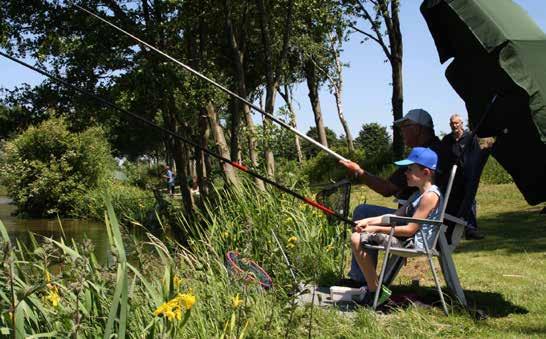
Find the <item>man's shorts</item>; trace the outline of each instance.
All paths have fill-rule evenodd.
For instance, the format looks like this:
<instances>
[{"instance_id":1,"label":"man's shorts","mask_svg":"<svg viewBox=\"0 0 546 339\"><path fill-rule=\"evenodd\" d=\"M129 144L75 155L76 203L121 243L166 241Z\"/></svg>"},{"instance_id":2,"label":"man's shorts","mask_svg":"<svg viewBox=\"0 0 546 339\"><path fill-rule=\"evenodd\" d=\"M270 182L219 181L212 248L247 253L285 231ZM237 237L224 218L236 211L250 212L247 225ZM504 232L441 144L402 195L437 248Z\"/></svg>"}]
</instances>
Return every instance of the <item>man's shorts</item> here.
<instances>
[{"instance_id":1,"label":"man's shorts","mask_svg":"<svg viewBox=\"0 0 546 339\"><path fill-rule=\"evenodd\" d=\"M383 246L387 246L389 238L389 234L379 233L375 233L362 232L360 235L360 240L361 244L365 244ZM391 242L391 247L403 247L403 241L394 236L393 235Z\"/></svg>"}]
</instances>

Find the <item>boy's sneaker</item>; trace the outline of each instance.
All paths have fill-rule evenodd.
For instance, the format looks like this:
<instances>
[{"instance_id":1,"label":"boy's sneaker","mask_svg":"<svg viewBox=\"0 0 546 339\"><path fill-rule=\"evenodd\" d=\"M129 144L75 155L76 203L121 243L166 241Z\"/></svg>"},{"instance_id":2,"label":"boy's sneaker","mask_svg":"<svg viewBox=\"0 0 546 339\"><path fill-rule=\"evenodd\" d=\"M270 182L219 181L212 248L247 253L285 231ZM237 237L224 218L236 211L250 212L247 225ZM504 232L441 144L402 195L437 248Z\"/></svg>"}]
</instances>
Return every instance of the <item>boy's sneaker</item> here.
<instances>
[{"instance_id":1,"label":"boy's sneaker","mask_svg":"<svg viewBox=\"0 0 546 339\"><path fill-rule=\"evenodd\" d=\"M380 294L378 300L377 306L379 306L383 304L389 299L392 294L392 292L389 288L384 285L382 285Z\"/></svg>"},{"instance_id":2,"label":"boy's sneaker","mask_svg":"<svg viewBox=\"0 0 546 339\"><path fill-rule=\"evenodd\" d=\"M373 307L373 304L375 296L375 292L367 291L366 292L361 299L356 302L362 306ZM384 285L381 287L381 291L378 299L377 306L379 306L385 303L390 297L392 293L390 289Z\"/></svg>"}]
</instances>

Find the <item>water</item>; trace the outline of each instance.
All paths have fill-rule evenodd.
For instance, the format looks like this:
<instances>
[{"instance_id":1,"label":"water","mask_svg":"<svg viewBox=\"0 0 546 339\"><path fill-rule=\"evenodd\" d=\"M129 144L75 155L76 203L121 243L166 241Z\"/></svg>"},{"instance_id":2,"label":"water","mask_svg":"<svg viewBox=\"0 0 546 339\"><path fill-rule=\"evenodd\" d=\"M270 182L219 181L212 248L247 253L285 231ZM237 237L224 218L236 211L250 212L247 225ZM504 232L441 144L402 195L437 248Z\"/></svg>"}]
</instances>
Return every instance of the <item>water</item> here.
<instances>
[{"instance_id":1,"label":"water","mask_svg":"<svg viewBox=\"0 0 546 339\"><path fill-rule=\"evenodd\" d=\"M47 237L51 237L58 241L61 237L62 233L59 220L55 219L24 219L16 217L12 215L16 208L10 204L11 200L8 197L0 196L0 218L6 227L11 240L14 241L18 240L22 243L29 246L31 245L29 232L34 233L37 241L42 242ZM99 263L105 263L108 258L110 245L104 224L89 220L61 219L62 227L66 236L65 242L70 245L73 239L76 243L80 243L86 238L92 241L95 247L94 253Z\"/></svg>"}]
</instances>

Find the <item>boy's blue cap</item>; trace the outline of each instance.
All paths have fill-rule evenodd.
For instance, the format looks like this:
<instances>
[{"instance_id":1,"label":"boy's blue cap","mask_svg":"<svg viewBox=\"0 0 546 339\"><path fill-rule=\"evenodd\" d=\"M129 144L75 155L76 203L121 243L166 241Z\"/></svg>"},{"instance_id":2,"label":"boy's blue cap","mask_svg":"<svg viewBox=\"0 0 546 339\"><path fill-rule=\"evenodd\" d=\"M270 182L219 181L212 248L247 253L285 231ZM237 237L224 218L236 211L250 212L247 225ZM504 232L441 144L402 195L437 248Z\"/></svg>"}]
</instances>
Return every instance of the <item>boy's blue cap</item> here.
<instances>
[{"instance_id":1,"label":"boy's blue cap","mask_svg":"<svg viewBox=\"0 0 546 339\"><path fill-rule=\"evenodd\" d=\"M436 153L429 148L419 147L414 147L406 159L395 162L396 165L401 166L407 166L413 164L418 164L428 168L432 170L436 170L438 158Z\"/></svg>"}]
</instances>

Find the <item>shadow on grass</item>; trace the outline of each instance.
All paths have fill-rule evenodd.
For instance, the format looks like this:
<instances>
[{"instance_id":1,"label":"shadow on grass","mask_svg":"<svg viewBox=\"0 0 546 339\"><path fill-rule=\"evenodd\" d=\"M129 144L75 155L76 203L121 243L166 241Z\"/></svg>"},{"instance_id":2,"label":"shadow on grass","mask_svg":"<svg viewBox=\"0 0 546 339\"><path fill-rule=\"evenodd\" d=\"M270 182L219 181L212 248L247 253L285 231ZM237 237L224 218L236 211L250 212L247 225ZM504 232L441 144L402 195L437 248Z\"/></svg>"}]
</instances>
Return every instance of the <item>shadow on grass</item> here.
<instances>
[{"instance_id":1,"label":"shadow on grass","mask_svg":"<svg viewBox=\"0 0 546 339\"><path fill-rule=\"evenodd\" d=\"M506 317L512 314L527 314L528 310L520 306L516 305L505 299L500 293L469 290L464 290L469 307L468 312L476 318L480 317L483 312L487 317L500 318ZM393 296L401 296L408 295L413 303L418 302L418 305L438 308L442 308L441 302L436 289L432 287L420 287L416 288L406 285L392 286ZM466 313L467 311L460 307L457 302L448 295L446 295L446 303L453 306L456 313ZM403 308L410 304L406 302L396 306ZM444 293L447 292L443 288Z\"/></svg>"},{"instance_id":2,"label":"shadow on grass","mask_svg":"<svg viewBox=\"0 0 546 339\"><path fill-rule=\"evenodd\" d=\"M546 251L546 215L538 213L537 208L530 208L527 210L500 213L493 216L480 217L478 221L480 229L486 236L484 240L468 241L463 241L455 251L463 253L466 252L489 251L499 249L504 249L511 253L534 252L542 252Z\"/></svg>"}]
</instances>

